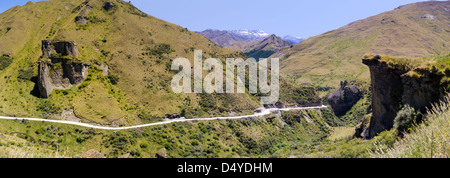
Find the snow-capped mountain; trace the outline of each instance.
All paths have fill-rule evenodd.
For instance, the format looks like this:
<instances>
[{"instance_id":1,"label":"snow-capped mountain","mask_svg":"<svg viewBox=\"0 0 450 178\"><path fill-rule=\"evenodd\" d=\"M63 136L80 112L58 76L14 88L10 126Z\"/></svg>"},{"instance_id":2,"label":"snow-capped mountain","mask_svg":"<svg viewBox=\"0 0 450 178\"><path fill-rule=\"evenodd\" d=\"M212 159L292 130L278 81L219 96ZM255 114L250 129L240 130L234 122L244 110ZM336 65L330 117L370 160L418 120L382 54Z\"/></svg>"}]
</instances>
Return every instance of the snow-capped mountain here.
<instances>
[{"instance_id":1,"label":"snow-capped mountain","mask_svg":"<svg viewBox=\"0 0 450 178\"><path fill-rule=\"evenodd\" d=\"M209 29L201 32L196 32L203 35L217 44L221 46L227 47L232 45L236 42L249 42L261 40L266 38L270 36L271 35L262 30L215 30ZM286 36L282 38L280 39L282 39L289 42L293 44L297 44L304 40L303 38L290 36Z\"/></svg>"},{"instance_id":2,"label":"snow-capped mountain","mask_svg":"<svg viewBox=\"0 0 450 178\"><path fill-rule=\"evenodd\" d=\"M231 30L233 31L229 31L234 34L242 37L246 39L254 41L256 40L260 40L265 38L269 36L271 36L270 35L262 30Z\"/></svg>"},{"instance_id":3,"label":"snow-capped mountain","mask_svg":"<svg viewBox=\"0 0 450 178\"><path fill-rule=\"evenodd\" d=\"M293 43L282 39L274 34L270 35L262 30L215 30L209 29L201 32L195 32L204 36L209 39L216 44L220 46L240 50L249 57L260 58L266 58L275 53L285 48L292 46ZM297 42L299 40L293 36L288 38Z\"/></svg>"},{"instance_id":4,"label":"snow-capped mountain","mask_svg":"<svg viewBox=\"0 0 450 178\"><path fill-rule=\"evenodd\" d=\"M300 37L286 36L282 38L284 40L292 43L293 44L297 44L303 41L304 39Z\"/></svg>"}]
</instances>

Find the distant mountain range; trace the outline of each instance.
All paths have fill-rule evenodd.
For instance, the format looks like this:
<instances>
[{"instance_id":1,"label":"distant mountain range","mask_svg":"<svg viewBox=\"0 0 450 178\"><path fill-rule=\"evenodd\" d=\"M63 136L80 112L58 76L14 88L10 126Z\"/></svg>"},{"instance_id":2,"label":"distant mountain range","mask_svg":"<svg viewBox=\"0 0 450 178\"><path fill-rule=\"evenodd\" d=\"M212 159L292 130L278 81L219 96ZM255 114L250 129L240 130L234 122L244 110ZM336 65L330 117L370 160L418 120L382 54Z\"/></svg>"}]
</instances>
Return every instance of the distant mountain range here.
<instances>
[{"instance_id":1,"label":"distant mountain range","mask_svg":"<svg viewBox=\"0 0 450 178\"><path fill-rule=\"evenodd\" d=\"M293 44L298 44L304 40L306 39L299 37L288 36L290 35L286 36L285 35L282 39L289 42Z\"/></svg>"},{"instance_id":2,"label":"distant mountain range","mask_svg":"<svg viewBox=\"0 0 450 178\"><path fill-rule=\"evenodd\" d=\"M262 30L215 30L209 29L198 33L204 36L209 39L216 44L220 46L236 49L243 51L247 56L257 58L265 58L287 47L300 43L304 39L290 36L286 36L282 38L275 35L270 35Z\"/></svg>"},{"instance_id":3,"label":"distant mountain range","mask_svg":"<svg viewBox=\"0 0 450 178\"><path fill-rule=\"evenodd\" d=\"M210 29L199 32L195 32L201 34L220 46L227 47L231 46L236 42L252 42L256 41L261 40L270 36L271 35L267 33L262 30L217 30ZM297 44L304 40L303 38L290 36L286 36L284 37L279 38L286 41L287 41L293 44Z\"/></svg>"},{"instance_id":4,"label":"distant mountain range","mask_svg":"<svg viewBox=\"0 0 450 178\"><path fill-rule=\"evenodd\" d=\"M229 31L223 30L213 30L209 29L201 32L195 32L204 36L210 40L214 43L220 46L224 47L228 47L234 45L235 43L242 42L249 42L253 40L250 40L241 35L236 34Z\"/></svg>"},{"instance_id":5,"label":"distant mountain range","mask_svg":"<svg viewBox=\"0 0 450 178\"><path fill-rule=\"evenodd\" d=\"M243 37L245 39L253 41L260 40L265 38L269 36L270 35L262 30L231 30L230 33Z\"/></svg>"},{"instance_id":6,"label":"distant mountain range","mask_svg":"<svg viewBox=\"0 0 450 178\"><path fill-rule=\"evenodd\" d=\"M248 57L252 57L256 59L263 58L267 58L273 54L278 52L293 45L291 42L286 41L279 37L273 34L265 38L257 41L245 42L238 42L231 46L229 46L229 48L236 49L243 51Z\"/></svg>"}]
</instances>

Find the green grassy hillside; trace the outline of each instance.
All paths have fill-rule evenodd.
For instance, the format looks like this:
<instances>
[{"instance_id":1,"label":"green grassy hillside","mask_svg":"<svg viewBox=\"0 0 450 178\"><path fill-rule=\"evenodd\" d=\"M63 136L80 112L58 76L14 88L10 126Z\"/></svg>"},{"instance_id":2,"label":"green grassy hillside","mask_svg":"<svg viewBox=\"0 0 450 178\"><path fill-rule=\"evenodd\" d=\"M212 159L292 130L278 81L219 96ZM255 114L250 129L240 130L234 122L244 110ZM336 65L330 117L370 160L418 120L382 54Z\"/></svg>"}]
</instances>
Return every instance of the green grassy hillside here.
<instances>
[{"instance_id":1,"label":"green grassy hillside","mask_svg":"<svg viewBox=\"0 0 450 178\"><path fill-rule=\"evenodd\" d=\"M172 60L179 57L185 57L193 61L193 50L198 49L203 50L203 58L217 57L223 60L228 57L246 57L242 52L221 47L216 45L201 35L191 32L184 28L153 17L138 10L130 3L119 0L52 0L35 3L30 2L25 5L11 8L0 15L0 115L54 118L58 119L63 112L72 112L84 122L111 125L132 125L157 121L166 114L187 113L192 117L216 116L227 115L231 112L244 113L253 113L254 109L260 107L258 96L246 94L210 95L184 94L174 94L169 84L175 72L169 70ZM74 41L80 53L78 57L80 61L91 65L87 79L79 86L66 90L54 90L48 99L39 98L36 85L38 72L38 62L42 56L41 41L46 39L57 41ZM213 105L201 105L209 100Z\"/></svg>"},{"instance_id":2,"label":"green grassy hillside","mask_svg":"<svg viewBox=\"0 0 450 178\"><path fill-rule=\"evenodd\" d=\"M258 96L246 94L201 94L174 94L170 86L170 81L177 72L169 70L173 59L180 57L186 57L193 62L194 49L203 50L203 58L217 57L223 60L229 57L246 57L242 52L218 46L199 34L191 32L184 28L153 17L142 12L129 3L119 0L52 0L35 3L30 2L25 5L11 8L0 15L0 115L54 118L62 118L61 113L72 113L84 122L106 125L132 125L157 121L167 114L185 113L191 117L220 116L232 113L253 113L254 109L260 107ZM90 65L88 78L80 85L66 90L54 90L48 99L39 98L37 87L38 63L42 55L41 48L41 40L68 41L75 41L80 54L77 59ZM212 103L212 105L205 105L201 103Z\"/></svg>"},{"instance_id":3,"label":"green grassy hillside","mask_svg":"<svg viewBox=\"0 0 450 178\"><path fill-rule=\"evenodd\" d=\"M450 20L450 5L449 1L428 1L402 6L391 11L351 23L341 28L310 38L291 48L272 55L272 57L280 57L281 61L281 69L283 73L291 77L299 84L308 84L313 85L322 89L321 96L331 92L339 87L339 83L344 80L351 81L357 81L369 83L369 70L361 62L361 57L365 54L374 54L413 58L434 55L440 55L446 52L450 51L450 30L448 25Z\"/></svg>"},{"instance_id":4,"label":"green grassy hillside","mask_svg":"<svg viewBox=\"0 0 450 178\"><path fill-rule=\"evenodd\" d=\"M205 121L177 123L122 131L110 131L91 129L75 126L26 121L10 121L0 120L0 146L0 150L8 150L1 153L0 157L151 157L166 156L170 158L211 158L218 157L222 158L233 157L368 157L368 150L375 151L374 141L363 141L359 139L352 139L353 129L349 128L330 127L334 125L333 114L330 109L317 109L315 110L282 112L278 115L271 115L261 118L250 118L246 119ZM378 140L387 140L383 136Z\"/></svg>"}]
</instances>

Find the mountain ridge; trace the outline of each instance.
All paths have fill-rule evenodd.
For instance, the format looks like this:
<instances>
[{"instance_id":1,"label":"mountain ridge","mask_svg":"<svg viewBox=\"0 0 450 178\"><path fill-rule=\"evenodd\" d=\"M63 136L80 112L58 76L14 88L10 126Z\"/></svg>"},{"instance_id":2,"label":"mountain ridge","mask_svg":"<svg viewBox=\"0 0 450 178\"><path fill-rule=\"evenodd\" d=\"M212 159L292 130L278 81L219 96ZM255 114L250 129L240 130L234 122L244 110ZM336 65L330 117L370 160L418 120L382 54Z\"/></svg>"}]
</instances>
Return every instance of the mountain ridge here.
<instances>
[{"instance_id":1,"label":"mountain ridge","mask_svg":"<svg viewBox=\"0 0 450 178\"><path fill-rule=\"evenodd\" d=\"M251 31L247 30L234 30L230 31L224 30L215 30L210 29L200 32L195 32L204 36L209 39L216 44L220 46L240 50L249 57L252 57L257 59L262 58L266 58L275 53L280 51L285 48L290 46L294 44L279 37L274 34L270 35L261 30L255 30ZM292 42L296 40L288 36Z\"/></svg>"},{"instance_id":2,"label":"mountain ridge","mask_svg":"<svg viewBox=\"0 0 450 178\"><path fill-rule=\"evenodd\" d=\"M247 56L252 57L256 59L263 58L267 58L273 54L280 51L284 49L292 46L292 43L286 41L279 37L274 34L271 35L258 41L247 43L237 43L229 47L229 48L242 50Z\"/></svg>"},{"instance_id":3,"label":"mountain ridge","mask_svg":"<svg viewBox=\"0 0 450 178\"><path fill-rule=\"evenodd\" d=\"M216 44L220 46L227 47L231 46L237 42L253 42L261 40L270 36L271 35L267 33L262 30L224 30L208 29L206 30L200 31L196 31L196 33L204 35L204 36L212 41ZM303 38L290 36L291 35L286 35L288 36L280 37L280 38L291 43L296 44L297 44L304 40Z\"/></svg>"}]
</instances>

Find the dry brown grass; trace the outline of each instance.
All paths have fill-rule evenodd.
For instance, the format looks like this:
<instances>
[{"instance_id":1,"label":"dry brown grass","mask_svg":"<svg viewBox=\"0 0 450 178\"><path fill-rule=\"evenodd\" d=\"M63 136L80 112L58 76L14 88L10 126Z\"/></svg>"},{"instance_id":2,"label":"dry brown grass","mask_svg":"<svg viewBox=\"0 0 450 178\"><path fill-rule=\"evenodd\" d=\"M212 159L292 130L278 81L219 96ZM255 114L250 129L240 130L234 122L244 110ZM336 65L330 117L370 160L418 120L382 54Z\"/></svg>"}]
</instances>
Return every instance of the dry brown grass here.
<instances>
[{"instance_id":1,"label":"dry brown grass","mask_svg":"<svg viewBox=\"0 0 450 178\"><path fill-rule=\"evenodd\" d=\"M0 134L0 158L61 158L68 157L62 153L48 149L43 147L39 147L23 139L13 136Z\"/></svg>"}]
</instances>

